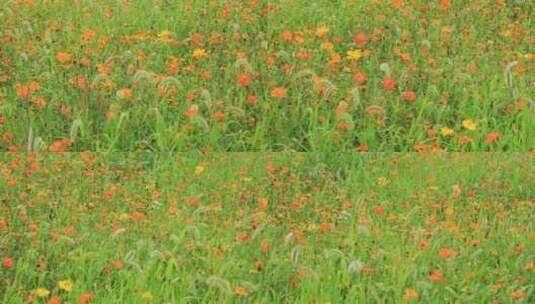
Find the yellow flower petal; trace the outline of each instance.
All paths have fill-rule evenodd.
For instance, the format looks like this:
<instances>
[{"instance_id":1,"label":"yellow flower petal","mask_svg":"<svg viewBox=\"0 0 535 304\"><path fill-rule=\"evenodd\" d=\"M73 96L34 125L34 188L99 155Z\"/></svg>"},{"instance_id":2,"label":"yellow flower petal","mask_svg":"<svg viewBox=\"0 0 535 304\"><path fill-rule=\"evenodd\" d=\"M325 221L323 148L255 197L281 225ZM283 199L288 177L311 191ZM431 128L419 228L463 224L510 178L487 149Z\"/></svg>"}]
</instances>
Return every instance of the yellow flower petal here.
<instances>
[{"instance_id":1,"label":"yellow flower petal","mask_svg":"<svg viewBox=\"0 0 535 304\"><path fill-rule=\"evenodd\" d=\"M358 61L364 54L362 51L357 49L357 50L348 51L347 54L347 58L350 60Z\"/></svg>"},{"instance_id":2,"label":"yellow flower petal","mask_svg":"<svg viewBox=\"0 0 535 304\"><path fill-rule=\"evenodd\" d=\"M466 119L468 120L463 120L462 124L465 129L473 131L476 130L477 123L470 119Z\"/></svg>"},{"instance_id":3,"label":"yellow flower petal","mask_svg":"<svg viewBox=\"0 0 535 304\"><path fill-rule=\"evenodd\" d=\"M63 290L69 292L73 289L73 285L72 281L68 280L62 280L58 282L58 287Z\"/></svg>"},{"instance_id":4,"label":"yellow flower petal","mask_svg":"<svg viewBox=\"0 0 535 304\"><path fill-rule=\"evenodd\" d=\"M38 297L48 297L48 296L50 293L50 291L44 288L37 288L34 292L34 294Z\"/></svg>"}]
</instances>

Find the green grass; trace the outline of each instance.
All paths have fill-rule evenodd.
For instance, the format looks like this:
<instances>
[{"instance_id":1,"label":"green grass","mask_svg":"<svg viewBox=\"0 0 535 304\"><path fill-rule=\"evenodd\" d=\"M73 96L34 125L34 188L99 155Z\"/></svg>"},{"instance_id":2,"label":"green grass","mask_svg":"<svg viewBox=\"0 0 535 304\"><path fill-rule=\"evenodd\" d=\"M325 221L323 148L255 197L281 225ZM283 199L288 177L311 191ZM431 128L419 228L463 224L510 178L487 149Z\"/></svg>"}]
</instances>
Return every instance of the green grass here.
<instances>
[{"instance_id":1,"label":"green grass","mask_svg":"<svg viewBox=\"0 0 535 304\"><path fill-rule=\"evenodd\" d=\"M8 0L0 4L0 150L54 150L114 152L143 151L284 151L352 151L356 149L374 151L531 151L535 148L534 57L534 4L529 1L487 1L455 2L445 11L437 1L402 1L403 7L395 8L392 1L260 0L238 1L149 1L40 1ZM371 53L355 62L347 58L347 51L367 50ZM397 81L391 92L383 90L383 79L387 73ZM370 40L366 45L357 45L353 38L360 31ZM276 86L288 90L285 98L272 97L272 91ZM248 86L242 88L236 78L245 73L251 78ZM352 76L358 72L366 73L366 83L355 83ZM409 103L402 98L407 90L415 92L415 100ZM22 90L33 81L41 86L29 93ZM207 57L194 59L195 49L206 50ZM462 127L465 120L476 123L474 130ZM69 144L54 148L54 142L66 139ZM193 106L199 108L197 113L184 114ZM71 58L58 59L58 53L67 53ZM123 89L130 89L131 97L124 98ZM451 134L443 135L443 128L451 128ZM325 33L318 32L319 27L325 27ZM248 96L255 96L255 103Z\"/></svg>"},{"instance_id":2,"label":"green grass","mask_svg":"<svg viewBox=\"0 0 535 304\"><path fill-rule=\"evenodd\" d=\"M412 154L340 154L336 158L319 154L224 154L125 154L72 153L39 155L3 154L0 161L0 259L13 259L12 267L0 266L0 303L44 303L55 296L63 303L77 303L83 294L93 294L92 303L483 303L532 303L534 299L534 224L535 154L439 154L423 156ZM57 283L68 279L74 284L71 291L60 290ZM51 293L43 298L35 297L37 288L44 288ZM411 290L416 294L415 300L407 297Z\"/></svg>"}]
</instances>

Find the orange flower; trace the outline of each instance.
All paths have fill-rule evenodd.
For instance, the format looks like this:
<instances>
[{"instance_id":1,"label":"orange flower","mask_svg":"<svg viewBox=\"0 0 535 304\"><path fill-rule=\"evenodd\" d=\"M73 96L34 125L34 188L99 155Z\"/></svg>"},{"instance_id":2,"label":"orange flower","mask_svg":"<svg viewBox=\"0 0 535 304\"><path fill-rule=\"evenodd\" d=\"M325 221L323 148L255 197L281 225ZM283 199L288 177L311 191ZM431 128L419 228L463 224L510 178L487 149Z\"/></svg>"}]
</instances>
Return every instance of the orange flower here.
<instances>
[{"instance_id":1,"label":"orange flower","mask_svg":"<svg viewBox=\"0 0 535 304\"><path fill-rule=\"evenodd\" d=\"M47 304L61 304L61 301L59 297L55 295L51 297L50 298L47 302L44 303Z\"/></svg>"},{"instance_id":2,"label":"orange flower","mask_svg":"<svg viewBox=\"0 0 535 304\"><path fill-rule=\"evenodd\" d=\"M206 57L208 57L208 53L203 49L195 49L192 54L192 57L196 59L200 59Z\"/></svg>"},{"instance_id":3,"label":"orange flower","mask_svg":"<svg viewBox=\"0 0 535 304\"><path fill-rule=\"evenodd\" d=\"M49 152L66 152L69 147L72 143L69 139L61 139L52 143L49 147Z\"/></svg>"},{"instance_id":4,"label":"orange flower","mask_svg":"<svg viewBox=\"0 0 535 304\"><path fill-rule=\"evenodd\" d=\"M418 297L418 293L413 289L405 289L404 293L404 297L407 299L416 299Z\"/></svg>"},{"instance_id":5,"label":"orange flower","mask_svg":"<svg viewBox=\"0 0 535 304\"><path fill-rule=\"evenodd\" d=\"M242 232L237 235L235 239L237 240L235 241L248 241L250 239L250 235L248 233L244 232Z\"/></svg>"},{"instance_id":6,"label":"orange flower","mask_svg":"<svg viewBox=\"0 0 535 304\"><path fill-rule=\"evenodd\" d=\"M46 101L41 97L37 96L35 96L31 98L32 103L36 105L38 107L44 107L46 105Z\"/></svg>"},{"instance_id":7,"label":"orange flower","mask_svg":"<svg viewBox=\"0 0 535 304\"><path fill-rule=\"evenodd\" d=\"M442 248L440 249L439 250L439 254L441 258L446 259L447 259L452 256L456 254L455 250L453 250L449 248Z\"/></svg>"},{"instance_id":8,"label":"orange flower","mask_svg":"<svg viewBox=\"0 0 535 304\"><path fill-rule=\"evenodd\" d=\"M490 132L486 137L486 143L489 144L489 145L494 143L500 138L501 134L498 132Z\"/></svg>"},{"instance_id":9,"label":"orange flower","mask_svg":"<svg viewBox=\"0 0 535 304\"><path fill-rule=\"evenodd\" d=\"M234 289L236 295L240 297L246 297L247 295L247 291L244 287L238 286Z\"/></svg>"},{"instance_id":10,"label":"orange flower","mask_svg":"<svg viewBox=\"0 0 535 304\"><path fill-rule=\"evenodd\" d=\"M431 273L430 278L432 281L441 283L445 283L447 282L443 275L443 274L442 270L438 269L436 270L435 270Z\"/></svg>"},{"instance_id":11,"label":"orange flower","mask_svg":"<svg viewBox=\"0 0 535 304\"><path fill-rule=\"evenodd\" d=\"M305 244L305 236L303 232L299 230L293 230L292 234L297 239L298 243L302 245Z\"/></svg>"},{"instance_id":12,"label":"orange flower","mask_svg":"<svg viewBox=\"0 0 535 304\"><path fill-rule=\"evenodd\" d=\"M359 32L354 35L353 40L357 45L361 46L365 46L368 42L369 40L367 36L362 32Z\"/></svg>"},{"instance_id":13,"label":"orange flower","mask_svg":"<svg viewBox=\"0 0 535 304\"><path fill-rule=\"evenodd\" d=\"M392 6L397 9L400 9L403 5L402 0L393 0L392 2Z\"/></svg>"},{"instance_id":14,"label":"orange flower","mask_svg":"<svg viewBox=\"0 0 535 304\"><path fill-rule=\"evenodd\" d=\"M204 80L208 80L212 79L212 76L210 72L208 71L201 71L199 75L200 75L200 78Z\"/></svg>"},{"instance_id":15,"label":"orange flower","mask_svg":"<svg viewBox=\"0 0 535 304\"><path fill-rule=\"evenodd\" d=\"M366 80L366 74L362 72L358 72L353 75L353 80L356 84L360 85L364 83Z\"/></svg>"},{"instance_id":16,"label":"orange flower","mask_svg":"<svg viewBox=\"0 0 535 304\"><path fill-rule=\"evenodd\" d=\"M249 74L245 73L238 75L238 81L241 87L245 87L249 86L249 83L251 78Z\"/></svg>"},{"instance_id":17,"label":"orange flower","mask_svg":"<svg viewBox=\"0 0 535 304\"><path fill-rule=\"evenodd\" d=\"M384 212L384 208L382 206L378 206L374 208L374 211L376 215L380 215Z\"/></svg>"},{"instance_id":18,"label":"orange flower","mask_svg":"<svg viewBox=\"0 0 535 304\"><path fill-rule=\"evenodd\" d=\"M284 98L287 94L287 89L282 87L274 87L271 92L271 96L275 98Z\"/></svg>"},{"instance_id":19,"label":"orange flower","mask_svg":"<svg viewBox=\"0 0 535 304\"><path fill-rule=\"evenodd\" d=\"M87 86L87 80L84 75L79 75L72 79L71 79L70 83L81 89L86 88Z\"/></svg>"},{"instance_id":20,"label":"orange flower","mask_svg":"<svg viewBox=\"0 0 535 304\"><path fill-rule=\"evenodd\" d=\"M427 243L422 241L418 243L418 247L422 250L426 250L431 246Z\"/></svg>"},{"instance_id":21,"label":"orange flower","mask_svg":"<svg viewBox=\"0 0 535 304\"><path fill-rule=\"evenodd\" d=\"M223 121L225 117L225 113L221 111L217 111L214 113L214 117L216 121L221 122Z\"/></svg>"},{"instance_id":22,"label":"orange flower","mask_svg":"<svg viewBox=\"0 0 535 304\"><path fill-rule=\"evenodd\" d=\"M96 32L94 30L90 29L86 29L80 38L82 41L87 42L94 40L96 37Z\"/></svg>"},{"instance_id":23,"label":"orange flower","mask_svg":"<svg viewBox=\"0 0 535 304\"><path fill-rule=\"evenodd\" d=\"M310 59L311 55L309 52L305 51L299 51L296 55L297 58L302 61L308 61L306 60Z\"/></svg>"},{"instance_id":24,"label":"orange flower","mask_svg":"<svg viewBox=\"0 0 535 304\"><path fill-rule=\"evenodd\" d=\"M8 142L10 142L13 138L13 136L11 132L9 131L7 131L3 133L2 137L3 141Z\"/></svg>"},{"instance_id":25,"label":"orange flower","mask_svg":"<svg viewBox=\"0 0 535 304\"><path fill-rule=\"evenodd\" d=\"M447 10L449 9L450 5L450 0L441 0L441 4L440 5L442 9Z\"/></svg>"},{"instance_id":26,"label":"orange flower","mask_svg":"<svg viewBox=\"0 0 535 304\"><path fill-rule=\"evenodd\" d=\"M134 222L136 222L141 221L144 217L144 215L142 213L138 212L133 212L130 217L130 220Z\"/></svg>"},{"instance_id":27,"label":"orange flower","mask_svg":"<svg viewBox=\"0 0 535 304\"><path fill-rule=\"evenodd\" d=\"M329 223L321 223L319 226L319 230L322 232L326 233L331 231L332 229L332 225Z\"/></svg>"},{"instance_id":28,"label":"orange flower","mask_svg":"<svg viewBox=\"0 0 535 304\"><path fill-rule=\"evenodd\" d=\"M284 31L280 36L282 41L288 42L292 41L293 37L293 36L292 32L288 31Z\"/></svg>"},{"instance_id":29,"label":"orange flower","mask_svg":"<svg viewBox=\"0 0 535 304\"><path fill-rule=\"evenodd\" d=\"M106 75L110 73L111 71L111 67L103 64L97 64L96 67L97 67L97 71L101 74Z\"/></svg>"},{"instance_id":30,"label":"orange flower","mask_svg":"<svg viewBox=\"0 0 535 304\"><path fill-rule=\"evenodd\" d=\"M132 93L131 89L128 88L124 88L117 91L117 96L119 99L126 100L131 98L132 97Z\"/></svg>"},{"instance_id":31,"label":"orange flower","mask_svg":"<svg viewBox=\"0 0 535 304\"><path fill-rule=\"evenodd\" d=\"M59 63L64 64L68 63L71 59L71 55L69 53L63 52L59 52L56 54L56 58Z\"/></svg>"},{"instance_id":32,"label":"orange flower","mask_svg":"<svg viewBox=\"0 0 535 304\"><path fill-rule=\"evenodd\" d=\"M185 117L190 118L196 116L199 112L199 106L195 104L192 104L184 113Z\"/></svg>"},{"instance_id":33,"label":"orange flower","mask_svg":"<svg viewBox=\"0 0 535 304\"><path fill-rule=\"evenodd\" d=\"M194 208L199 206L199 200L193 198L189 198L188 200L188 204L192 207L194 207Z\"/></svg>"},{"instance_id":34,"label":"orange flower","mask_svg":"<svg viewBox=\"0 0 535 304\"><path fill-rule=\"evenodd\" d=\"M25 85L19 84L17 84L16 87L16 92L17 96L23 98L27 97L31 93L29 87Z\"/></svg>"},{"instance_id":35,"label":"orange flower","mask_svg":"<svg viewBox=\"0 0 535 304\"><path fill-rule=\"evenodd\" d=\"M396 85L396 82L394 78L388 76L384 78L383 82L383 86L384 90L388 92L393 91Z\"/></svg>"},{"instance_id":36,"label":"orange flower","mask_svg":"<svg viewBox=\"0 0 535 304\"><path fill-rule=\"evenodd\" d=\"M463 146L470 142L471 142L472 138L468 136L464 135L466 136L461 137L459 140L459 146Z\"/></svg>"},{"instance_id":37,"label":"orange flower","mask_svg":"<svg viewBox=\"0 0 535 304\"><path fill-rule=\"evenodd\" d=\"M261 251L265 254L267 254L269 251L269 242L267 240L263 240L261 243Z\"/></svg>"},{"instance_id":38,"label":"orange flower","mask_svg":"<svg viewBox=\"0 0 535 304\"><path fill-rule=\"evenodd\" d=\"M260 208L267 208L268 204L268 199L266 198L261 198L258 200L258 204Z\"/></svg>"},{"instance_id":39,"label":"orange flower","mask_svg":"<svg viewBox=\"0 0 535 304\"><path fill-rule=\"evenodd\" d=\"M28 88L30 92L31 93L32 93L37 90L40 89L41 86L40 85L38 82L33 81L28 84Z\"/></svg>"},{"instance_id":40,"label":"orange flower","mask_svg":"<svg viewBox=\"0 0 535 304\"><path fill-rule=\"evenodd\" d=\"M85 304L90 303L92 299L94 296L94 292L89 292L80 296L79 301L80 304Z\"/></svg>"},{"instance_id":41,"label":"orange flower","mask_svg":"<svg viewBox=\"0 0 535 304\"><path fill-rule=\"evenodd\" d=\"M510 297L515 300L520 299L526 296L526 292L523 290L518 290L511 292Z\"/></svg>"},{"instance_id":42,"label":"orange flower","mask_svg":"<svg viewBox=\"0 0 535 304\"><path fill-rule=\"evenodd\" d=\"M403 95L404 100L408 102L412 102L416 100L416 93L414 91L408 90L410 91L406 91Z\"/></svg>"},{"instance_id":43,"label":"orange flower","mask_svg":"<svg viewBox=\"0 0 535 304\"><path fill-rule=\"evenodd\" d=\"M255 95L251 94L249 96L248 94L247 100L249 104L253 106L256 105L257 97Z\"/></svg>"},{"instance_id":44,"label":"orange flower","mask_svg":"<svg viewBox=\"0 0 535 304\"><path fill-rule=\"evenodd\" d=\"M123 268L124 266L124 262L121 260L116 260L112 262L113 268L117 270L119 270Z\"/></svg>"}]
</instances>

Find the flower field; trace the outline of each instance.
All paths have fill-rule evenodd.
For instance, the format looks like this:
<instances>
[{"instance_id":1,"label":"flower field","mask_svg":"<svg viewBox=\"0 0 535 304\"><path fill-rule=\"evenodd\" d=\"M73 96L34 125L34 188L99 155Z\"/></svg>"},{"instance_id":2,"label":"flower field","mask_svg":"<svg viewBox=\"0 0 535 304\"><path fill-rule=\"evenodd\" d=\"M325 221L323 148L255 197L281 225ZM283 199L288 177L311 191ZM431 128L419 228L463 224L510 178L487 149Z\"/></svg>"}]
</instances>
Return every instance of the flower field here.
<instances>
[{"instance_id":1,"label":"flower field","mask_svg":"<svg viewBox=\"0 0 535 304\"><path fill-rule=\"evenodd\" d=\"M534 299L535 225L534 220L535 154L509 154L461 153L420 156L412 154L377 154L347 155L334 159L311 154L181 154L170 157L150 154L125 154L102 156L91 152L26 156L8 155L2 157L0 196L0 251L3 258L0 275L0 302L7 303L391 303L532 303Z\"/></svg>"},{"instance_id":2,"label":"flower field","mask_svg":"<svg viewBox=\"0 0 535 304\"><path fill-rule=\"evenodd\" d=\"M535 148L534 53L534 4L530 1L455 1L287 0L209 1L205 0L65 1L9 0L0 5L0 148L4 151L166 151L185 152L194 149L213 151L376 151L531 151Z\"/></svg>"},{"instance_id":3,"label":"flower field","mask_svg":"<svg viewBox=\"0 0 535 304\"><path fill-rule=\"evenodd\" d=\"M521 0L1 0L0 5L0 304L275 303L341 304L350 303L535 303L535 1Z\"/></svg>"}]
</instances>

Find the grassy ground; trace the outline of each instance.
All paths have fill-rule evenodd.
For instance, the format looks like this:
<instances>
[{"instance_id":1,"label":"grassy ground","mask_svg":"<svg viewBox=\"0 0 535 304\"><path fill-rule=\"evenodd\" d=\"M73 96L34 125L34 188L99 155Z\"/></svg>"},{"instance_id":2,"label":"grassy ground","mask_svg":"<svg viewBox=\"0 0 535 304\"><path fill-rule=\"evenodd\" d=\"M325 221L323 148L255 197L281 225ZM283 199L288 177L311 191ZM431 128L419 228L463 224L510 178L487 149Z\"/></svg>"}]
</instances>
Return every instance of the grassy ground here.
<instances>
[{"instance_id":1,"label":"grassy ground","mask_svg":"<svg viewBox=\"0 0 535 304\"><path fill-rule=\"evenodd\" d=\"M476 151L532 151L535 147L534 58L534 5L532 1L421 1L289 0L209 1L205 0L69 1L10 0L0 3L0 150L138 151L188 151L195 149L218 151L412 151L419 150Z\"/></svg>"},{"instance_id":2,"label":"grassy ground","mask_svg":"<svg viewBox=\"0 0 535 304\"><path fill-rule=\"evenodd\" d=\"M180 154L176 155L71 153L30 156L1 154L0 201L0 302L5 303L408 303L532 303L535 299L534 281L535 245L534 222L535 154L441 154L422 156L411 154L341 154L336 158L313 154Z\"/></svg>"}]
</instances>

